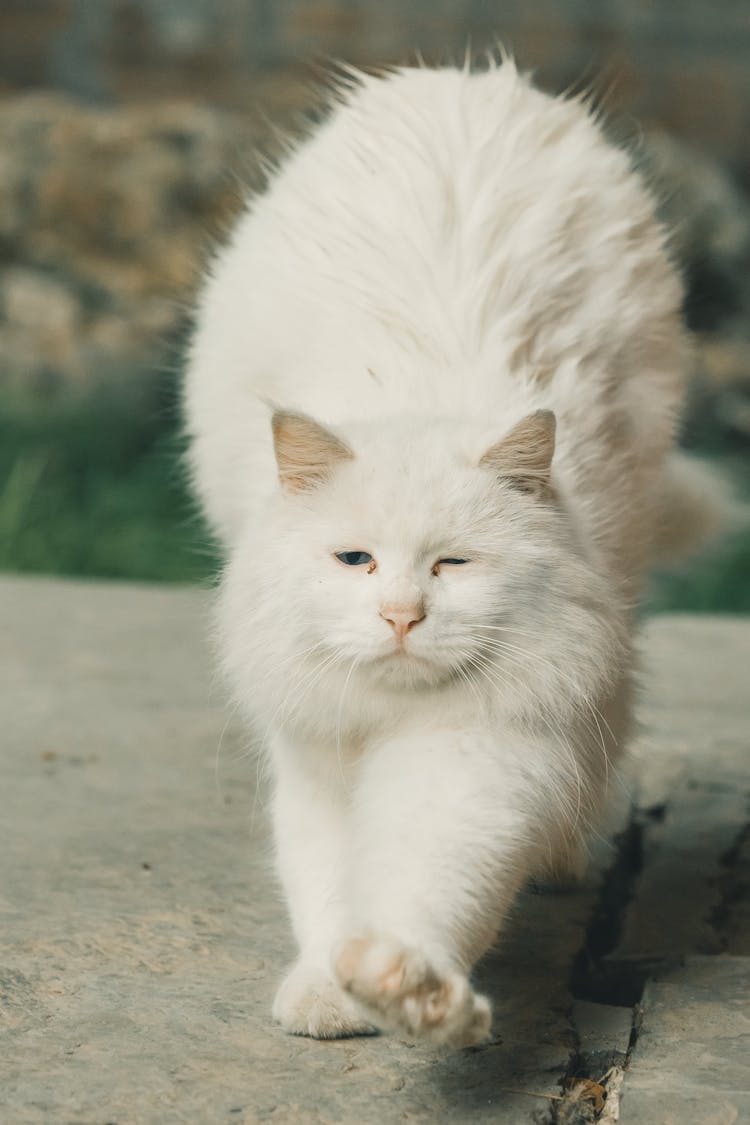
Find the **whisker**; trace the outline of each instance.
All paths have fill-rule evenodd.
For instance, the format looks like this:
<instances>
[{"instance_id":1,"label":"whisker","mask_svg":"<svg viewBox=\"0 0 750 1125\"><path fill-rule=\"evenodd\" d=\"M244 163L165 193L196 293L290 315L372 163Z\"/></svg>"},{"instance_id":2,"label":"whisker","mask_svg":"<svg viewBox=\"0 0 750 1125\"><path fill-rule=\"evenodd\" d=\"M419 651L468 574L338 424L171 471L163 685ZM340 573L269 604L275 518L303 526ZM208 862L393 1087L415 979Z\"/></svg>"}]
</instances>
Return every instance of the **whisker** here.
<instances>
[{"instance_id":1,"label":"whisker","mask_svg":"<svg viewBox=\"0 0 750 1125\"><path fill-rule=\"evenodd\" d=\"M223 743L227 730L235 717L240 707L239 702L235 702L230 708L228 715L220 733L216 749L214 761L214 780L217 799L219 803L223 802L223 793L221 788L220 765L220 760Z\"/></svg>"},{"instance_id":2,"label":"whisker","mask_svg":"<svg viewBox=\"0 0 750 1125\"><path fill-rule=\"evenodd\" d=\"M279 716L278 727L283 728L289 717L288 707L293 693L301 692L296 701L294 708L298 711L311 690L322 676L339 658L339 651L335 650L325 655L314 667L305 671L296 678L292 678L285 695L268 722L263 740L264 746L268 742L271 731L276 723Z\"/></svg>"},{"instance_id":3,"label":"whisker","mask_svg":"<svg viewBox=\"0 0 750 1125\"><path fill-rule=\"evenodd\" d=\"M342 688L338 709L336 729L336 749L337 761L340 777L343 782L345 777L341 755L341 724L344 700L351 677L359 661L356 655L352 660L351 664Z\"/></svg>"},{"instance_id":4,"label":"whisker","mask_svg":"<svg viewBox=\"0 0 750 1125\"><path fill-rule=\"evenodd\" d=\"M562 736L560 731L555 730L550 721L545 714L543 708L539 708L535 716L541 720L552 736L553 740L564 752L572 767L576 782L576 809L573 827L574 831L580 818L582 807L583 782L575 753L570 745ZM487 669L491 669L493 674L499 677L495 685L501 688L510 686L512 688L519 682L517 678L513 679L506 679L497 667L479 654L479 659L484 662L474 666L481 670L488 680L492 680Z\"/></svg>"},{"instance_id":5,"label":"whisker","mask_svg":"<svg viewBox=\"0 0 750 1125\"><path fill-rule=\"evenodd\" d=\"M459 664L454 669L455 673L472 693L477 702L478 709L483 713L486 709L486 702L479 691L478 687L471 678L465 665L470 659L472 653L468 650L460 650L456 652L456 656L464 661L464 665Z\"/></svg>"},{"instance_id":6,"label":"whisker","mask_svg":"<svg viewBox=\"0 0 750 1125\"><path fill-rule=\"evenodd\" d=\"M519 655L551 670L553 674L573 688L580 703L589 711L598 736L597 740L601 750L605 774L605 784L609 785L610 760L601 724L602 722L614 744L617 741L606 718L581 689L579 684L562 669L541 655L527 650L498 637L482 638L476 637L477 643L501 653ZM503 626L477 624L469 627L495 631ZM594 731L592 725L581 716L584 727L594 737Z\"/></svg>"}]
</instances>

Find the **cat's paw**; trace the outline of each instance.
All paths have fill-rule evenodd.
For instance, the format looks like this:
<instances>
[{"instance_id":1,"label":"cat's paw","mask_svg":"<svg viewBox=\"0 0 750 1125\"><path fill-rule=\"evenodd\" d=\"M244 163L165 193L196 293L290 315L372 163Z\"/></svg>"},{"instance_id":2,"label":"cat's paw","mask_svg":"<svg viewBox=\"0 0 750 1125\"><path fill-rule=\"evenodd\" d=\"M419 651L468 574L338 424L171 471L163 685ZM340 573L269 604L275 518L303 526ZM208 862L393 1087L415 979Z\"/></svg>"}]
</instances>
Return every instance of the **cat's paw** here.
<instances>
[{"instance_id":1,"label":"cat's paw","mask_svg":"<svg viewBox=\"0 0 750 1125\"><path fill-rule=\"evenodd\" d=\"M287 1033L322 1039L344 1038L359 1035L376 1034L376 1029L366 1018L356 1001L335 982L329 972L315 965L297 962L291 969L276 993L272 1011L273 1017Z\"/></svg>"},{"instance_id":2,"label":"cat's paw","mask_svg":"<svg viewBox=\"0 0 750 1125\"><path fill-rule=\"evenodd\" d=\"M474 992L467 977L456 971L439 972L419 953L388 937L372 935L348 940L338 951L335 962L336 973L343 988L373 1012L376 1023L407 1033L409 1037L427 1040L437 1045L464 1047L480 1044L489 1037L492 1014L488 999Z\"/></svg>"}]
</instances>

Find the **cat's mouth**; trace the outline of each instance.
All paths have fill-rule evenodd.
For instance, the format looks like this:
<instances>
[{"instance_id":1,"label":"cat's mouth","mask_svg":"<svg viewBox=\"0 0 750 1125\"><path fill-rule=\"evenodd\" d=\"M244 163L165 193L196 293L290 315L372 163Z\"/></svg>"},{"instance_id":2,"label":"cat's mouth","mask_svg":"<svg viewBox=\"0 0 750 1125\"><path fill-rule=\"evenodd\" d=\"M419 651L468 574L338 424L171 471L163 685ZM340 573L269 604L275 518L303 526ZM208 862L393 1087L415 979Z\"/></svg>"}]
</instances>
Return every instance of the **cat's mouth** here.
<instances>
[{"instance_id":1,"label":"cat's mouth","mask_svg":"<svg viewBox=\"0 0 750 1125\"><path fill-rule=\"evenodd\" d=\"M419 653L414 651L413 645L409 644L406 640L401 641L397 641L394 646L386 656L403 661L414 661L427 664L433 663L429 658Z\"/></svg>"},{"instance_id":2,"label":"cat's mouth","mask_svg":"<svg viewBox=\"0 0 750 1125\"><path fill-rule=\"evenodd\" d=\"M450 677L450 670L441 663L428 656L420 654L402 644L379 657L374 661L374 668L386 682L393 686L401 686L410 690L418 688L420 684L431 687Z\"/></svg>"},{"instance_id":3,"label":"cat's mouth","mask_svg":"<svg viewBox=\"0 0 750 1125\"><path fill-rule=\"evenodd\" d=\"M398 645L377 657L376 661L380 663L389 663L402 664L408 662L427 664L431 663L427 658L416 653L402 645Z\"/></svg>"}]
</instances>

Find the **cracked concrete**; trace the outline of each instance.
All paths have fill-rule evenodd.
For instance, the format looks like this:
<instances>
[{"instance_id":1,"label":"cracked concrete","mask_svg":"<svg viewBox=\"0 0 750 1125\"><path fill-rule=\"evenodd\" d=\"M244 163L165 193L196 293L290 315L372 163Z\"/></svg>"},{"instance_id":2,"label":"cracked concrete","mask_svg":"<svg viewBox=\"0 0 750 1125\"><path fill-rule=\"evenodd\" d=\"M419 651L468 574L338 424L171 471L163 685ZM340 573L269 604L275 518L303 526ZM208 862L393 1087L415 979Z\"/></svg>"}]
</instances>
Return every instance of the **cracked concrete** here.
<instances>
[{"instance_id":1,"label":"cracked concrete","mask_svg":"<svg viewBox=\"0 0 750 1125\"><path fill-rule=\"evenodd\" d=\"M750 621L664 617L646 626L643 725L633 756L633 808L622 801L608 828L615 846L603 846L585 883L568 894L524 894L498 952L480 968L481 983L497 1004L495 1039L483 1049L445 1055L383 1037L323 1044L287 1037L269 1023L270 1000L290 947L283 910L269 873L267 829L246 734L229 719L212 679L206 643L208 597L200 591L6 577L0 580L0 689L3 694L0 765L4 812L0 835L0 1121L88 1125L193 1122L287 1123L500 1122L620 1121L625 1125L750 1121L750 944L749 729Z\"/></svg>"}]
</instances>

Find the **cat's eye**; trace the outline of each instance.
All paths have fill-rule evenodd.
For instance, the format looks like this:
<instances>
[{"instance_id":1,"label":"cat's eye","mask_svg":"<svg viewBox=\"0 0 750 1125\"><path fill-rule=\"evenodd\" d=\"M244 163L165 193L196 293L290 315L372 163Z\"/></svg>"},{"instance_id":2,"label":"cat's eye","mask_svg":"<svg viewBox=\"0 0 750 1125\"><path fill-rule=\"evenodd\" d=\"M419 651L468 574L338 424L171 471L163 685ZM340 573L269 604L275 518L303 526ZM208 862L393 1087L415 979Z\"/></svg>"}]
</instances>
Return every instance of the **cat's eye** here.
<instances>
[{"instance_id":1,"label":"cat's eye","mask_svg":"<svg viewBox=\"0 0 750 1125\"><path fill-rule=\"evenodd\" d=\"M337 553L335 557L346 566L356 567L363 566L368 566L369 570L371 563L374 570L374 560L371 554L363 551L346 551Z\"/></svg>"},{"instance_id":2,"label":"cat's eye","mask_svg":"<svg viewBox=\"0 0 750 1125\"><path fill-rule=\"evenodd\" d=\"M456 558L450 557L448 558L441 558L432 566L432 575L437 576L442 566L457 566L466 564L469 560L461 558Z\"/></svg>"}]
</instances>

